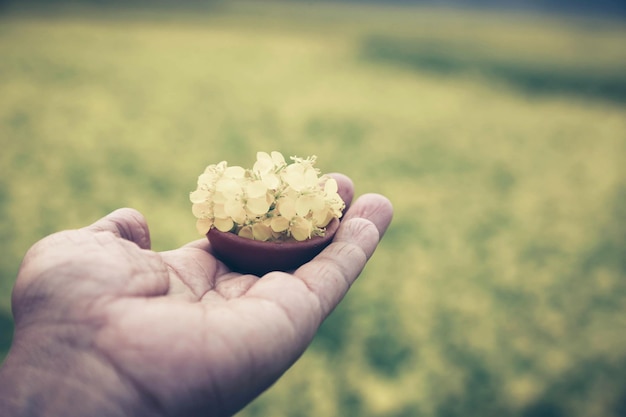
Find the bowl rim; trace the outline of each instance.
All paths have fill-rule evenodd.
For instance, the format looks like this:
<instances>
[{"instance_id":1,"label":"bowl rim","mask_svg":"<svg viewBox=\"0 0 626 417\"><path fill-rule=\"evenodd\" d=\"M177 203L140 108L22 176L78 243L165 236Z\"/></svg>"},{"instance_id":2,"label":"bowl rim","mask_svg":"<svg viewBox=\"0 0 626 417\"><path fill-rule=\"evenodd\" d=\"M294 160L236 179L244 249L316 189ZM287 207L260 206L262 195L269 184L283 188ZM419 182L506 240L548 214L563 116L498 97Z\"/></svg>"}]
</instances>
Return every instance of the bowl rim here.
<instances>
[{"instance_id":1,"label":"bowl rim","mask_svg":"<svg viewBox=\"0 0 626 417\"><path fill-rule=\"evenodd\" d=\"M277 248L281 247L283 248L293 246L303 249L310 247L316 247L329 239L333 239L340 226L340 220L334 217L326 227L324 236L314 236L306 240L302 241L291 240L287 241L263 241L251 239L239 236L231 232L223 232L214 227L209 230L206 235L210 241L210 236L216 236L221 239L236 243L240 243L245 242L246 246L252 248L267 249L269 245L273 245Z\"/></svg>"}]
</instances>

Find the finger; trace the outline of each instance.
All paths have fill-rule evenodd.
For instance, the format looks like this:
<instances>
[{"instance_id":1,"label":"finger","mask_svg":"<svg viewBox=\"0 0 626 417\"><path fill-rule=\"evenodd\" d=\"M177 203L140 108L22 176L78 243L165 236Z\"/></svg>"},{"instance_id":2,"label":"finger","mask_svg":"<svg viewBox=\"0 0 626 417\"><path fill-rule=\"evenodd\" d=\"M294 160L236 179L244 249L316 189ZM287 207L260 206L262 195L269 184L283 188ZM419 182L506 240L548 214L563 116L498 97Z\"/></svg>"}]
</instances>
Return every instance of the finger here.
<instances>
[{"instance_id":1,"label":"finger","mask_svg":"<svg viewBox=\"0 0 626 417\"><path fill-rule=\"evenodd\" d=\"M299 329L304 340L310 340L321 323L343 298L351 285L363 269L367 261L372 255L382 235L390 223L392 215L392 208L390 203L385 197L377 195L368 195L358 199L351 208L347 220L343 221L332 243L310 262L297 269L293 276L275 272L268 274L249 290L247 295L268 300L280 306L281 310L285 311L295 328Z\"/></svg>"},{"instance_id":2,"label":"finger","mask_svg":"<svg viewBox=\"0 0 626 417\"><path fill-rule=\"evenodd\" d=\"M91 225L83 229L93 232L99 232L106 231L111 232L115 235L126 240L136 243L141 249L150 249L151 243L148 226L145 219L141 213L136 210L128 208L122 208L114 211Z\"/></svg>"},{"instance_id":3,"label":"finger","mask_svg":"<svg viewBox=\"0 0 626 417\"><path fill-rule=\"evenodd\" d=\"M366 194L358 198L358 204L355 204L346 214L343 220L345 222L350 219L359 218L366 219L372 222L376 227L380 235L380 239L384 235L393 217L393 208L391 202L386 198L378 194Z\"/></svg>"},{"instance_id":4,"label":"finger","mask_svg":"<svg viewBox=\"0 0 626 417\"><path fill-rule=\"evenodd\" d=\"M368 194L358 199L348 213L331 245L309 263L304 265L296 271L295 275L304 281L312 292L317 295L320 303L322 320L332 311L345 295L349 288L359 275L374 252L382 236L391 222L393 211L391 204L385 197L374 194Z\"/></svg>"},{"instance_id":5,"label":"finger","mask_svg":"<svg viewBox=\"0 0 626 417\"><path fill-rule=\"evenodd\" d=\"M209 242L207 238L202 238L188 243L183 246L183 248L193 248L200 249L204 250L208 252L211 252L211 247Z\"/></svg>"}]
</instances>

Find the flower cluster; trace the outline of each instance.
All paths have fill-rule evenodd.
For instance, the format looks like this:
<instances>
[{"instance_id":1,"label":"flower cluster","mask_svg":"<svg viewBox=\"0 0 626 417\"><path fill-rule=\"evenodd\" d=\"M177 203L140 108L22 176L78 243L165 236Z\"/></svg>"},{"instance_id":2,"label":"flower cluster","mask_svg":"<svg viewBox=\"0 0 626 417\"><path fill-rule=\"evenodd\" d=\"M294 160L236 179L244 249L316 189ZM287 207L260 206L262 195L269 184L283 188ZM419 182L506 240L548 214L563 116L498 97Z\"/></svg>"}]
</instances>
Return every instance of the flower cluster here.
<instances>
[{"instance_id":1,"label":"flower cluster","mask_svg":"<svg viewBox=\"0 0 626 417\"><path fill-rule=\"evenodd\" d=\"M292 163L288 164L280 152L258 152L256 162L251 170L236 166L228 166L226 161L208 166L198 179L197 189L190 194L190 199L193 204L192 211L197 220L198 233L205 234L214 227L223 232L232 232L247 238L263 241L277 241L293 239L300 241L324 234L325 228L332 219L341 217L345 205L339 194L336 180L319 172L315 165L316 157L301 158L291 157Z\"/></svg>"}]
</instances>

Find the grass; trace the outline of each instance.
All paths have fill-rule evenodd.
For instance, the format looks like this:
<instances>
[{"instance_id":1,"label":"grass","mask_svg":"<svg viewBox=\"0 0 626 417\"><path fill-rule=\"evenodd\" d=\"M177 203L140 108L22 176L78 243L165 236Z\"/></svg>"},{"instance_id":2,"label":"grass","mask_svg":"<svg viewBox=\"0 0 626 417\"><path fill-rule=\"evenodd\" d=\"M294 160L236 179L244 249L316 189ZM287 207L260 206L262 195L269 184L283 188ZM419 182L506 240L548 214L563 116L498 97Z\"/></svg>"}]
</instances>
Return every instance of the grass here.
<instances>
[{"instance_id":1,"label":"grass","mask_svg":"<svg viewBox=\"0 0 626 417\"><path fill-rule=\"evenodd\" d=\"M187 197L204 165L222 160L249 166L257 150L280 150L289 155L317 154L322 171L341 171L353 177L358 193L381 192L393 201L397 215L380 248L347 298L325 323L310 349L286 376L239 415L243 416L289 415L360 416L620 416L626 411L626 318L626 227L626 139L624 26L623 22L419 8L236 2L197 10L142 9L89 7L42 10L13 10L0 17L0 325L0 351L11 343L10 292L23 253L40 237L60 229L80 227L120 206L133 206L147 215L156 250L173 248L197 237Z\"/></svg>"}]
</instances>

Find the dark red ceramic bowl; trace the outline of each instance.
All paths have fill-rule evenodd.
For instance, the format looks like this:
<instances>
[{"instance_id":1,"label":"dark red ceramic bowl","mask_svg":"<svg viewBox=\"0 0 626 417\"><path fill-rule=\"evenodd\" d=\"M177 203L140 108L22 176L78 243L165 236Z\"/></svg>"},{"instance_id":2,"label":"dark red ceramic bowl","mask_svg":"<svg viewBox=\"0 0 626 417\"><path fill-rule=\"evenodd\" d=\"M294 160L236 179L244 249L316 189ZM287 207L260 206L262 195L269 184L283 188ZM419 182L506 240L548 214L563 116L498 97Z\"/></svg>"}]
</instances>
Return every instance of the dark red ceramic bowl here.
<instances>
[{"instance_id":1,"label":"dark red ceramic bowl","mask_svg":"<svg viewBox=\"0 0 626 417\"><path fill-rule=\"evenodd\" d=\"M295 269L313 258L329 245L339 227L340 222L337 218L327 225L325 236L317 236L305 241L271 242L256 241L251 239L241 237L229 232L222 232L214 228L209 231L207 235L216 257L230 267L233 271L261 276L272 271L287 271Z\"/></svg>"}]
</instances>

